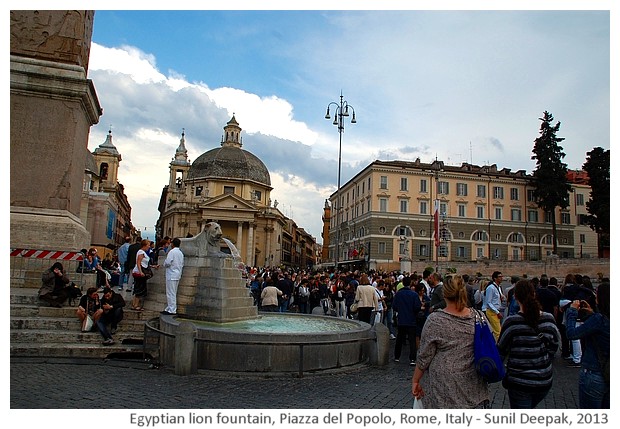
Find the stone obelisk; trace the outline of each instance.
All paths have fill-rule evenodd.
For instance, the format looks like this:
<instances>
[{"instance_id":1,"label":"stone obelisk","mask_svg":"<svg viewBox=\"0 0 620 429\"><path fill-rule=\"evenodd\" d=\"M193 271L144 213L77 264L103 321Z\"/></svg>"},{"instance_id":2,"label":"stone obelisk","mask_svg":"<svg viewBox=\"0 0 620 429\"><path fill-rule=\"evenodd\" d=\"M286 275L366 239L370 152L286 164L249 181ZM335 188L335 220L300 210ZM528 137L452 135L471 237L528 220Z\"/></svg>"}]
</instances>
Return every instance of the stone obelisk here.
<instances>
[{"instance_id":1,"label":"stone obelisk","mask_svg":"<svg viewBox=\"0 0 620 429\"><path fill-rule=\"evenodd\" d=\"M90 235L80 219L80 205L90 127L98 122L102 112L92 81L87 78L88 63L94 16L94 11L51 11L33 10L27 11L11 10L10 15L10 243L12 248L26 248L75 251L90 245Z\"/></svg>"}]
</instances>

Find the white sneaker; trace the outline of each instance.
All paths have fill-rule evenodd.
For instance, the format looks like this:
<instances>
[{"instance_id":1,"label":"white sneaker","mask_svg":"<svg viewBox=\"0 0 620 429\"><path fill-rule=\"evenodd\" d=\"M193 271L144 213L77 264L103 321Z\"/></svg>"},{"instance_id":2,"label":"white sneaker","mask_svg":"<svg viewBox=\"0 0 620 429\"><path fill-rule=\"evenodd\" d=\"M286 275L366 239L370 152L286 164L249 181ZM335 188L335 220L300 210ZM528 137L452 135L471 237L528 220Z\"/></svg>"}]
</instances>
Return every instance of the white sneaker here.
<instances>
[{"instance_id":1,"label":"white sneaker","mask_svg":"<svg viewBox=\"0 0 620 429\"><path fill-rule=\"evenodd\" d=\"M390 334L390 339L392 340L396 339L396 336L392 334Z\"/></svg>"}]
</instances>

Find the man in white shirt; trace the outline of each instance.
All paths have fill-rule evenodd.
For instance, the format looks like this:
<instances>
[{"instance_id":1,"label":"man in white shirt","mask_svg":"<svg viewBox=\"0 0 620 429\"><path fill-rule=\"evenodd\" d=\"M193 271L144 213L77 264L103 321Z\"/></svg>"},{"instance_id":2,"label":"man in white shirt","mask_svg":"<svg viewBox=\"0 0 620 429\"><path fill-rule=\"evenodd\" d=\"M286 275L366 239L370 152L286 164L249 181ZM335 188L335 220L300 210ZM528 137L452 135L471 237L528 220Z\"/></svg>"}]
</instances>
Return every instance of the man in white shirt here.
<instances>
[{"instance_id":1,"label":"man in white shirt","mask_svg":"<svg viewBox=\"0 0 620 429\"><path fill-rule=\"evenodd\" d=\"M177 310L176 298L179 282L181 277L184 264L184 256L180 248L181 243L179 238L174 238L171 244L171 248L168 252L165 259L164 266L166 270L166 289L167 305L162 314L176 314Z\"/></svg>"}]
</instances>

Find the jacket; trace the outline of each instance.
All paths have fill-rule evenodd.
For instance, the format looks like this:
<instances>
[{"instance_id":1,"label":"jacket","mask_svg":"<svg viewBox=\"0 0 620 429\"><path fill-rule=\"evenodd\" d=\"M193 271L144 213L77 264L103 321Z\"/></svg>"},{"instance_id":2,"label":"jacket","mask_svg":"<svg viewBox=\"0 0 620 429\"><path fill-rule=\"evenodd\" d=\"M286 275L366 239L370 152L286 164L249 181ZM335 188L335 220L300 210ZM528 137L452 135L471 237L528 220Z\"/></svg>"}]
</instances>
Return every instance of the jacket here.
<instances>
[{"instance_id":1,"label":"jacket","mask_svg":"<svg viewBox=\"0 0 620 429\"><path fill-rule=\"evenodd\" d=\"M358 301L358 308L366 307L370 307L376 310L379 308L378 303L378 297L374 287L371 285L358 285L355 296L355 300Z\"/></svg>"},{"instance_id":2,"label":"jacket","mask_svg":"<svg viewBox=\"0 0 620 429\"><path fill-rule=\"evenodd\" d=\"M40 297L46 294L55 292L55 287L56 276L52 269L47 269L42 275L42 285L38 292ZM67 286L70 281L66 274L63 272L62 278L62 282Z\"/></svg>"},{"instance_id":3,"label":"jacket","mask_svg":"<svg viewBox=\"0 0 620 429\"><path fill-rule=\"evenodd\" d=\"M421 303L418 294L409 288L403 288L395 294L392 305L393 310L397 312L397 316L398 326L416 326L416 319L418 314L421 309Z\"/></svg>"}]
</instances>

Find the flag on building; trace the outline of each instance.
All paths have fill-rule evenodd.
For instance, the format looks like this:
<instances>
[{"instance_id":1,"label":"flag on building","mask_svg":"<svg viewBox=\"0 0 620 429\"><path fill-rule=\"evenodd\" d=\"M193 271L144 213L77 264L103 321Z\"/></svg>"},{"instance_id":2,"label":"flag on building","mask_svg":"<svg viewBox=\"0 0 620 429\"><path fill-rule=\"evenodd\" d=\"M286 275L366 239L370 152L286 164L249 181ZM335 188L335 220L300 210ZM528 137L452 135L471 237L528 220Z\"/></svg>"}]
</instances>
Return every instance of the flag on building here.
<instances>
[{"instance_id":1,"label":"flag on building","mask_svg":"<svg viewBox=\"0 0 620 429\"><path fill-rule=\"evenodd\" d=\"M435 200L434 221L434 226L435 242L435 246L438 247L440 246L439 225L439 209L440 205L438 199Z\"/></svg>"}]
</instances>

